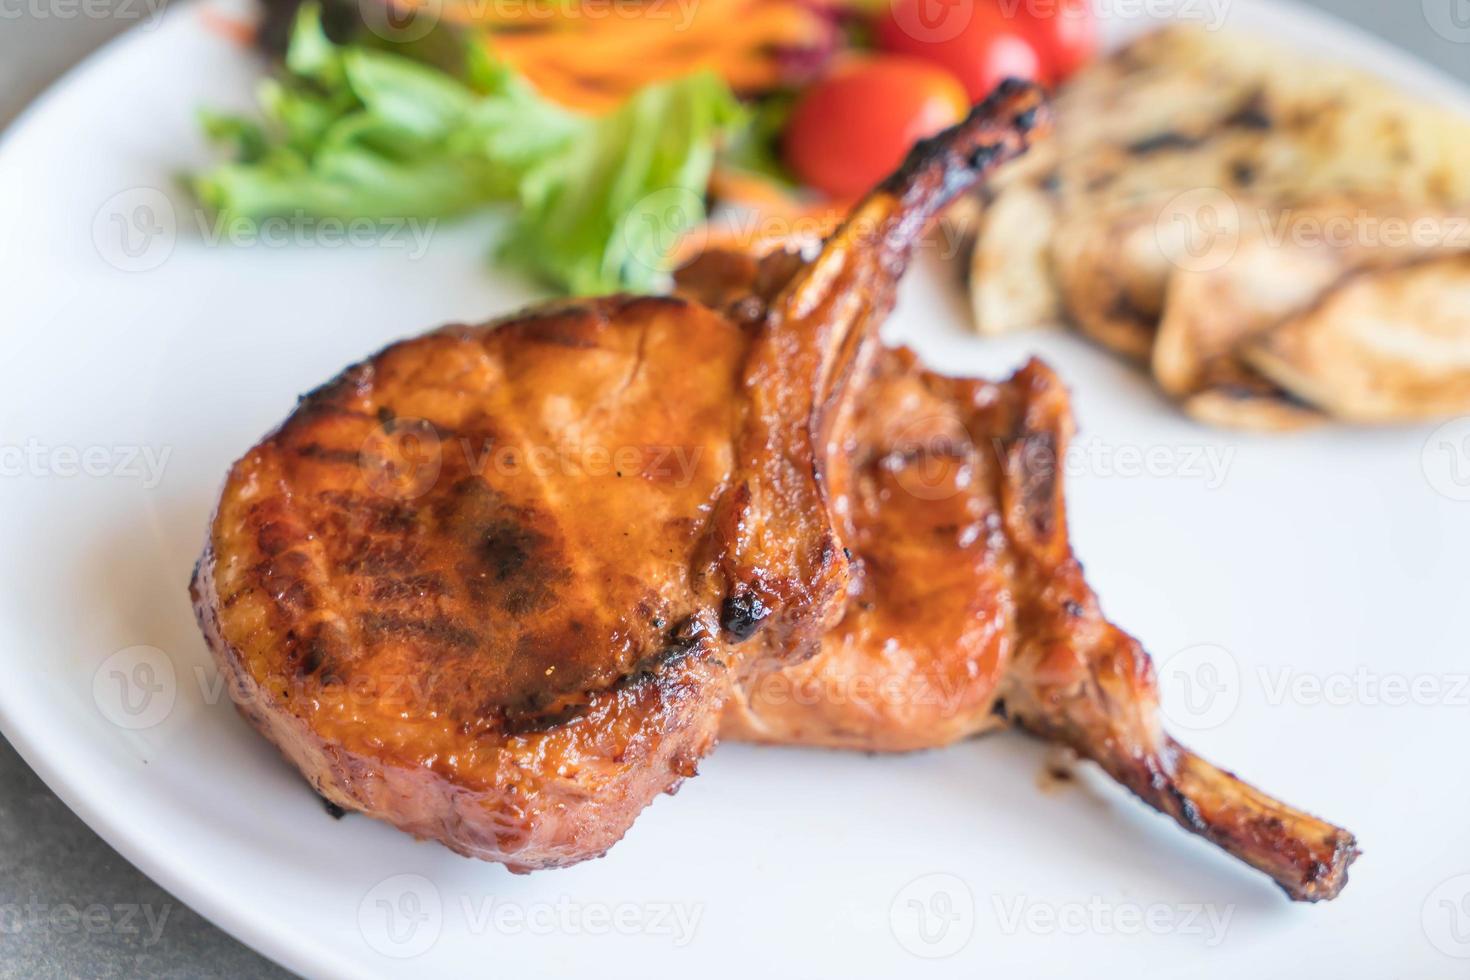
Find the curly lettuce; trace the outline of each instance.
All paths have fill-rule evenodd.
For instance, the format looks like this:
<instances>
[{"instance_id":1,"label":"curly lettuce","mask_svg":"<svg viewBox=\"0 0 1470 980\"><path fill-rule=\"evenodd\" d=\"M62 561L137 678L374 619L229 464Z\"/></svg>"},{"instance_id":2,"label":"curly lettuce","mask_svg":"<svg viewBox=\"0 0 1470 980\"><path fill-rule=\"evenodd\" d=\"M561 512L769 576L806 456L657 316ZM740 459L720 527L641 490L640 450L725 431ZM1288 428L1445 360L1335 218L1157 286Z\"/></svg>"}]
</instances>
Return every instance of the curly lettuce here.
<instances>
[{"instance_id":1,"label":"curly lettuce","mask_svg":"<svg viewBox=\"0 0 1470 980\"><path fill-rule=\"evenodd\" d=\"M704 220L704 197L717 146L744 117L723 81L707 73L647 87L606 117L577 115L550 102L474 43L463 43L454 69L416 56L412 46L393 47L371 37L335 43L323 28L319 8L308 4L298 13L282 69L260 87L260 119L205 114L205 132L233 149L233 159L191 179L200 201L226 218L257 221L277 216L371 220L448 218L503 202L516 210L502 254L556 289L585 294L622 290L649 291L662 283L671 249L682 234Z\"/></svg>"}]
</instances>

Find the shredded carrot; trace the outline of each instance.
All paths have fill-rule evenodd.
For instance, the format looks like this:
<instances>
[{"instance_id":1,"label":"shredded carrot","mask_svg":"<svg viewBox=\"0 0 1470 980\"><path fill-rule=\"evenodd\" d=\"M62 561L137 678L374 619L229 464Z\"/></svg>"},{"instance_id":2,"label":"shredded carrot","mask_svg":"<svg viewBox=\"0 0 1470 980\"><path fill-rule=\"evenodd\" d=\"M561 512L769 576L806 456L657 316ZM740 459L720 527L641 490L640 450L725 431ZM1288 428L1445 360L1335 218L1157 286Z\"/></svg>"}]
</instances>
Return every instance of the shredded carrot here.
<instances>
[{"instance_id":1,"label":"shredded carrot","mask_svg":"<svg viewBox=\"0 0 1470 980\"><path fill-rule=\"evenodd\" d=\"M444 0L442 15L446 20L477 29L495 54L527 78L545 95L572 108L597 113L609 110L642 87L708 69L722 75L735 91L745 94L771 90L788 81L791 56L802 52L824 54L836 46L834 20L822 0L568 0L561 4L494 5L484 0ZM420 7L431 0L392 0L406 8Z\"/></svg>"},{"instance_id":2,"label":"shredded carrot","mask_svg":"<svg viewBox=\"0 0 1470 980\"><path fill-rule=\"evenodd\" d=\"M253 47L258 26L250 21L231 17L205 5L200 5L196 10L196 14L206 30L220 37L246 48Z\"/></svg>"},{"instance_id":3,"label":"shredded carrot","mask_svg":"<svg viewBox=\"0 0 1470 980\"><path fill-rule=\"evenodd\" d=\"M788 211L796 207L797 203L790 193L779 186L773 181L747 171L717 165L712 173L709 188L711 196L721 202L739 206L776 211Z\"/></svg>"},{"instance_id":4,"label":"shredded carrot","mask_svg":"<svg viewBox=\"0 0 1470 980\"><path fill-rule=\"evenodd\" d=\"M827 200L813 203L804 202L756 176L721 168L712 176L711 191L723 205L711 220L687 233L674 248L673 265L679 267L706 251L728 251L761 257L780 248L797 248L823 240L834 232L850 209L850 203Z\"/></svg>"},{"instance_id":5,"label":"shredded carrot","mask_svg":"<svg viewBox=\"0 0 1470 980\"><path fill-rule=\"evenodd\" d=\"M684 265L700 254L713 251L735 252L760 257L782 248L797 248L820 242L832 233L840 223L842 214L835 212L829 214L814 214L805 220L777 221L762 216L718 219L691 231L675 246L671 264L676 268Z\"/></svg>"}]
</instances>

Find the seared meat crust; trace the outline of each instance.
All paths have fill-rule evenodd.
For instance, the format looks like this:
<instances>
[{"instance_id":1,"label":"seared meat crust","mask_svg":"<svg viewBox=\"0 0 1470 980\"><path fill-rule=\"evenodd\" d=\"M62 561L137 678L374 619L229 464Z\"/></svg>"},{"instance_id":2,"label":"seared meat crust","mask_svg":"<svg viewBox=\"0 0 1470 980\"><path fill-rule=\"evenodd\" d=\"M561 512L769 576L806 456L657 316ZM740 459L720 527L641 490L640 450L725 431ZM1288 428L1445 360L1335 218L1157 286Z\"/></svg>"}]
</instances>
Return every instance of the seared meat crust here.
<instances>
[{"instance_id":1,"label":"seared meat crust","mask_svg":"<svg viewBox=\"0 0 1470 980\"><path fill-rule=\"evenodd\" d=\"M903 751L941 746L1001 724L992 711L1001 681L1011 662L1017 629L1012 557L998 505L999 466L988 444L975 445L966 426L967 409L988 411L999 425L1025 401L1025 385L948 379L923 370L911 352L890 350L881 353L854 409L848 449L852 481L841 507L856 569L841 621L825 635L818 655L797 665L757 672L756 679L741 685L725 707L722 736L760 742L806 744L871 751Z\"/></svg>"},{"instance_id":2,"label":"seared meat crust","mask_svg":"<svg viewBox=\"0 0 1470 980\"><path fill-rule=\"evenodd\" d=\"M838 433L911 250L934 213L982 175L1022 152L1045 116L1037 89L1012 83L949 132L917 147L903 168L865 200L812 263L791 269L727 313L680 298L612 297L544 307L487 327L455 327L392 346L306 397L287 421L233 466L191 587L201 627L245 714L330 801L515 870L560 866L602 854L657 794L673 788L711 746L730 677L808 657L841 614L852 568L832 503L848 479Z\"/></svg>"},{"instance_id":3,"label":"seared meat crust","mask_svg":"<svg viewBox=\"0 0 1470 980\"><path fill-rule=\"evenodd\" d=\"M735 736L881 750L944 744L1005 718L1090 758L1149 804L1270 875L1296 899L1333 898L1356 851L1351 834L1277 802L1190 753L1161 730L1152 666L1138 643L1104 619L1069 547L1060 464L1073 428L1065 389L1037 362L1002 384L937 377L874 339L916 240L944 202L1023 148L1044 117L1035 89L1010 84L956 129L925 144L859 207L810 264L784 254L756 263L707 263L687 282L707 300L612 297L542 308L496 325L451 328L391 347L318 390L230 472L192 588L199 621L244 713L330 801L515 870L561 866L604 853L652 798L692 773L721 723ZM865 701L855 684L867 679L884 692Z\"/></svg>"},{"instance_id":4,"label":"seared meat crust","mask_svg":"<svg viewBox=\"0 0 1470 980\"><path fill-rule=\"evenodd\" d=\"M306 397L291 418L232 469L193 588L203 624L250 717L337 805L388 815L400 827L467 853L528 868L556 864L605 850L647 800L689 774L711 745L722 677L711 623L695 602L691 580L708 513L730 478L735 389L747 338L722 318L682 300L616 298L557 309L501 326L453 328L391 347Z\"/></svg>"},{"instance_id":5,"label":"seared meat crust","mask_svg":"<svg viewBox=\"0 0 1470 980\"><path fill-rule=\"evenodd\" d=\"M1062 462L1074 430L1068 395L1055 373L1035 360L1002 383L948 378L923 370L911 354L885 351L857 406L850 449L854 490L839 509L851 522L857 569L844 617L811 660L761 673L755 681L741 684L725 706L721 732L724 737L874 751L900 751L941 746L1009 722L1087 757L1154 808L1272 877L1293 899L1314 901L1336 897L1358 852L1353 834L1273 799L1189 751L1163 732L1153 665L1140 644L1105 618L1068 541Z\"/></svg>"}]
</instances>

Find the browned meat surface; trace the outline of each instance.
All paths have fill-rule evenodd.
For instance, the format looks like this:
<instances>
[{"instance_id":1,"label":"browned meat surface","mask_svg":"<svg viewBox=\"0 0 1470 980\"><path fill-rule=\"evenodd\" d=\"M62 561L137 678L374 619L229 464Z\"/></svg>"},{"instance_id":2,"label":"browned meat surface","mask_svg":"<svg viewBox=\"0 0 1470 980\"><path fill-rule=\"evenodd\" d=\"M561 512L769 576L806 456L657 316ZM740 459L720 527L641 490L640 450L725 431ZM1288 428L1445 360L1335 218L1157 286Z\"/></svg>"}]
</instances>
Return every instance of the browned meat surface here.
<instances>
[{"instance_id":1,"label":"browned meat surface","mask_svg":"<svg viewBox=\"0 0 1470 980\"><path fill-rule=\"evenodd\" d=\"M1139 644L1105 619L1069 547L1060 465L1073 429L1067 393L1055 374L1035 360L1001 384L945 378L923 370L908 352L885 352L859 398L850 442L852 490L836 509L847 518L856 571L844 617L812 659L762 674L737 690L726 705L720 734L729 738L874 751L901 751L942 746L1009 721L1094 761L1142 800L1273 877L1294 899L1313 900L1335 897L1357 852L1352 834L1275 801L1189 752L1161 730L1153 666Z\"/></svg>"},{"instance_id":2,"label":"browned meat surface","mask_svg":"<svg viewBox=\"0 0 1470 980\"><path fill-rule=\"evenodd\" d=\"M864 384L853 413L847 449L852 477L838 507L855 569L843 618L824 638L819 655L798 664L761 671L727 703L721 734L754 741L808 744L873 751L900 751L944 745L999 723L993 711L998 685L1012 661L1017 629L1013 556L995 496L1000 477L994 453L975 448L966 429L967 409L1007 413L1025 405L1024 383L990 384L947 380L922 370L907 351L884 351Z\"/></svg>"},{"instance_id":3,"label":"browned meat surface","mask_svg":"<svg viewBox=\"0 0 1470 980\"><path fill-rule=\"evenodd\" d=\"M469 853L531 867L575 861L606 849L650 799L689 773L711 745L724 676L694 581L710 509L729 485L743 335L726 320L685 301L622 298L588 303L491 328L450 329L394 347L309 396L287 422L232 470L196 580L202 619L252 718L329 799Z\"/></svg>"},{"instance_id":4,"label":"browned meat surface","mask_svg":"<svg viewBox=\"0 0 1470 980\"><path fill-rule=\"evenodd\" d=\"M1185 752L1159 729L1151 667L1138 645L1104 620L1069 549L1057 466L1072 427L1064 388L1038 363L1003 384L939 378L875 340L915 241L942 204L1023 148L1046 116L1035 89L1009 84L958 128L920 146L807 264L782 253L758 262L711 254L682 275L686 298L608 298L543 308L495 325L451 328L394 346L318 390L231 470L192 589L201 625L247 716L330 801L515 870L561 866L604 853L654 797L690 775L717 735L883 750L942 745L1007 718L1089 756L1151 804L1270 874L1296 898L1332 897L1355 853L1351 835L1278 804Z\"/></svg>"},{"instance_id":5,"label":"browned meat surface","mask_svg":"<svg viewBox=\"0 0 1470 980\"><path fill-rule=\"evenodd\" d=\"M536 310L497 325L449 329L394 346L306 397L291 417L231 469L192 588L202 628L250 719L331 802L518 870L564 865L603 853L658 793L673 788L711 747L730 674L808 656L842 614L850 570L827 490L845 459L832 440L912 246L936 210L987 171L1022 151L1042 112L1036 90L1011 85L945 136L918 147L901 171L872 194L811 265L784 270L782 287L724 314L684 299L613 297Z\"/></svg>"}]
</instances>

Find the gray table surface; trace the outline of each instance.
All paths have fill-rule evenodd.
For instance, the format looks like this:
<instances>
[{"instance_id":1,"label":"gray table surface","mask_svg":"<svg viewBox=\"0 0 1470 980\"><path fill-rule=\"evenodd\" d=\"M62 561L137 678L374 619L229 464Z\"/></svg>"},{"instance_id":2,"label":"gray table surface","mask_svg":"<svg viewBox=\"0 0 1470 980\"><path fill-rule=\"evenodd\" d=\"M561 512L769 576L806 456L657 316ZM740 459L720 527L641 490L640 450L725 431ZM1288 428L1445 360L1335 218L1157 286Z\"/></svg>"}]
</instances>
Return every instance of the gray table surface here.
<instances>
[{"instance_id":1,"label":"gray table surface","mask_svg":"<svg viewBox=\"0 0 1470 980\"><path fill-rule=\"evenodd\" d=\"M0 738L0 978L227 977L239 980L288 976L285 972L226 935L137 871L67 809L4 741ZM156 8L155 0L0 0L0 127L5 125L48 85L95 48L137 22L137 11ZM1465 80L1470 80L1470 1L1455 0L1310 0L1310 4L1355 22Z\"/></svg>"}]
</instances>

